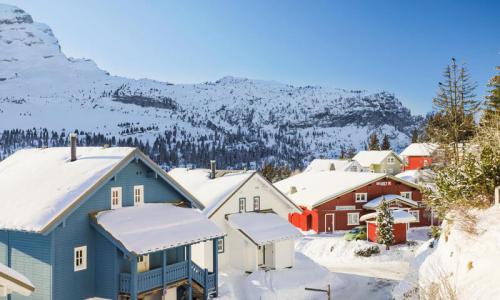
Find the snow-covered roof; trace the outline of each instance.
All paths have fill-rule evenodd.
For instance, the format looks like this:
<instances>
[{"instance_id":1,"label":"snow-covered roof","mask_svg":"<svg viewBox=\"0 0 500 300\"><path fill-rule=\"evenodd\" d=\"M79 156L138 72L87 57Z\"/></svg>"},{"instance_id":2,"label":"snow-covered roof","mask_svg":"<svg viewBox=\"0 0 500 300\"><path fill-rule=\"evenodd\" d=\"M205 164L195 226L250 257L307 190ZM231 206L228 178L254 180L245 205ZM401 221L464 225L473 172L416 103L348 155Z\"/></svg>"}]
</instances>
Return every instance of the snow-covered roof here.
<instances>
[{"instance_id":1,"label":"snow-covered roof","mask_svg":"<svg viewBox=\"0 0 500 300\"><path fill-rule=\"evenodd\" d=\"M356 160L361 166L365 167L369 167L373 164L378 164L382 163L384 159L388 157L392 153L398 160L402 160L401 159L397 154L390 150L385 150L379 151L371 150L369 151L361 151L356 154L353 158L353 160Z\"/></svg>"},{"instance_id":2,"label":"snow-covered roof","mask_svg":"<svg viewBox=\"0 0 500 300\"><path fill-rule=\"evenodd\" d=\"M413 183L413 184L434 182L433 181L434 176L435 178L435 172L430 169L422 169L418 170L408 170L395 175L396 178Z\"/></svg>"},{"instance_id":3,"label":"snow-covered roof","mask_svg":"<svg viewBox=\"0 0 500 300\"><path fill-rule=\"evenodd\" d=\"M419 205L416 201L403 197L399 195L392 194L388 194L386 195L380 196L373 199L363 205L363 208L368 209L374 210L378 208L379 208L383 201L391 203L391 202L398 201L402 202L410 206L414 207L418 207Z\"/></svg>"},{"instance_id":4,"label":"snow-covered roof","mask_svg":"<svg viewBox=\"0 0 500 300\"><path fill-rule=\"evenodd\" d=\"M77 161L70 162L70 148L66 147L59 148L31 149L20 150L7 158L0 163L0 189L2 193L0 204L0 229L22 230L29 231L40 231L63 211L72 206L75 201L90 188L96 184L101 178L128 156L134 152L135 148L123 147L104 148L100 147L77 147Z\"/></svg>"},{"instance_id":5,"label":"snow-covered roof","mask_svg":"<svg viewBox=\"0 0 500 300\"><path fill-rule=\"evenodd\" d=\"M20 273L15 270L4 265L0 263L0 298L2 294L1 288L5 286L7 294L14 292L24 296L30 296L35 288L31 281L26 277Z\"/></svg>"},{"instance_id":6,"label":"snow-covered roof","mask_svg":"<svg viewBox=\"0 0 500 300\"><path fill-rule=\"evenodd\" d=\"M158 203L149 203L138 206L126 207L100 212L95 216L95 222L100 226L129 251L139 255L199 242L219 237L224 236L224 232L214 223L208 219L198 209L187 208L176 206L172 204Z\"/></svg>"},{"instance_id":7,"label":"snow-covered roof","mask_svg":"<svg viewBox=\"0 0 500 300\"><path fill-rule=\"evenodd\" d=\"M360 167L359 163L353 160L328 159L313 159L304 171L305 172L310 172L333 171L349 171L354 166Z\"/></svg>"},{"instance_id":8,"label":"snow-covered roof","mask_svg":"<svg viewBox=\"0 0 500 300\"><path fill-rule=\"evenodd\" d=\"M439 146L439 145L431 143L412 143L407 147L399 154L402 156L432 156Z\"/></svg>"},{"instance_id":9,"label":"snow-covered roof","mask_svg":"<svg viewBox=\"0 0 500 300\"><path fill-rule=\"evenodd\" d=\"M417 221L415 217L413 215L406 211L402 210L392 210L391 213L394 219L394 224L401 223L408 223ZM365 221L376 218L378 214L378 212L374 212L372 213L366 214L360 217L360 221Z\"/></svg>"},{"instance_id":10,"label":"snow-covered roof","mask_svg":"<svg viewBox=\"0 0 500 300\"><path fill-rule=\"evenodd\" d=\"M205 208L203 212L207 215L209 215L235 191L255 173L255 171L244 171L224 172L218 171L218 175L214 179L210 179L210 170L206 169L197 169L175 168L168 173L172 178L185 188L199 200L203 204Z\"/></svg>"},{"instance_id":11,"label":"snow-covered roof","mask_svg":"<svg viewBox=\"0 0 500 300\"><path fill-rule=\"evenodd\" d=\"M276 241L292 239L302 236L299 230L296 228L286 220L274 213L261 213L250 212L246 213L238 213L227 215L227 221L230 226L236 230L240 230L257 245L260 246Z\"/></svg>"},{"instance_id":12,"label":"snow-covered roof","mask_svg":"<svg viewBox=\"0 0 500 300\"><path fill-rule=\"evenodd\" d=\"M386 174L379 173L361 172L324 171L326 172L304 172L280 181L274 184L280 191L297 204L306 207L311 208L342 194L379 179L386 177Z\"/></svg>"}]
</instances>

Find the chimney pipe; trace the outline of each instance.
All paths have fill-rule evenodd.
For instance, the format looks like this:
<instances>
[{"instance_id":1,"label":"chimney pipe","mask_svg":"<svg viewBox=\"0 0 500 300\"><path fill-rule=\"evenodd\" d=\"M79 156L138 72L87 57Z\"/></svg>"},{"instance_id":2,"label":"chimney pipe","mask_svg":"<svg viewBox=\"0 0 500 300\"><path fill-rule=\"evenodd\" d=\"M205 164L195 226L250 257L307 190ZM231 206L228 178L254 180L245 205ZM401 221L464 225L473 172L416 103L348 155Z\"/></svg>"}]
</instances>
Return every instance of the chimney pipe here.
<instances>
[{"instance_id":1,"label":"chimney pipe","mask_svg":"<svg viewBox=\"0 0 500 300\"><path fill-rule=\"evenodd\" d=\"M497 186L495 189L495 205L498 206L500 205L500 186Z\"/></svg>"},{"instance_id":2,"label":"chimney pipe","mask_svg":"<svg viewBox=\"0 0 500 300\"><path fill-rule=\"evenodd\" d=\"M216 170L216 162L215 160L211 160L210 163L210 179L214 179L215 178Z\"/></svg>"},{"instance_id":3,"label":"chimney pipe","mask_svg":"<svg viewBox=\"0 0 500 300\"><path fill-rule=\"evenodd\" d=\"M77 141L77 137L76 133L71 133L70 136L70 140L71 154L71 158L70 160L71 162L76 161L76 151Z\"/></svg>"}]
</instances>

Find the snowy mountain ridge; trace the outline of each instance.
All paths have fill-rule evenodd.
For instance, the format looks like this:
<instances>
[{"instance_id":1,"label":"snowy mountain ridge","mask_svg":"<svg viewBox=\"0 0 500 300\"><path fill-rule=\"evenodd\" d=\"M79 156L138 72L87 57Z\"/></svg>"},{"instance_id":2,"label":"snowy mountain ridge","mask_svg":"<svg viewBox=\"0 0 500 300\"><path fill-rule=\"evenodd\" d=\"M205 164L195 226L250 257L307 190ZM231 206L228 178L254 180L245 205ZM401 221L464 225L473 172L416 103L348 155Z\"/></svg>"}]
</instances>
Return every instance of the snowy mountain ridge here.
<instances>
[{"instance_id":1,"label":"snowy mountain ridge","mask_svg":"<svg viewBox=\"0 0 500 300\"><path fill-rule=\"evenodd\" d=\"M238 156L234 151L244 149L250 153L246 158L235 158L227 162L228 166L251 162L259 163L268 160L297 163L320 155L337 156L341 148L363 148L369 134L373 132L388 134L395 149L400 149L408 144L411 131L419 126L422 117L413 115L393 94L386 92L371 93L359 90L355 91L316 86L294 86L273 81L255 80L228 76L216 81L197 84L173 84L146 79L136 80L112 75L100 69L92 60L68 58L63 53L56 37L47 25L35 22L29 14L17 7L0 4L0 130L42 128L52 131L72 131L76 129L118 138L133 137L145 143L162 142L168 151L177 151L178 143L188 143L198 149L210 149ZM193 160L179 152L178 163L189 163Z\"/></svg>"}]
</instances>

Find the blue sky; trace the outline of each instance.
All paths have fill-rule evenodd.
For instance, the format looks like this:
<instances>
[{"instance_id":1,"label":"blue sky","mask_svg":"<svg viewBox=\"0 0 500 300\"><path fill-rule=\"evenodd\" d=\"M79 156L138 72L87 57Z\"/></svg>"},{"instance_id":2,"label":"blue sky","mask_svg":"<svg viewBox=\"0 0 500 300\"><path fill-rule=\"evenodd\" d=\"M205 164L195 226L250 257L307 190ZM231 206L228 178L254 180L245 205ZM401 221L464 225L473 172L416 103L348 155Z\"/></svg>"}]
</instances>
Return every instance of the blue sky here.
<instances>
[{"instance_id":1,"label":"blue sky","mask_svg":"<svg viewBox=\"0 0 500 300\"><path fill-rule=\"evenodd\" d=\"M413 112L424 113L432 109L431 99L435 94L442 70L452 57L467 63L473 78L479 83L478 96L484 96L486 82L495 72L495 66L500 64L500 1L423 0L415 1L398 0L390 1L357 0L349 1L219 1L181 1L55 0L2 0L6 3L17 5L31 14L37 21L47 23L59 39L63 50L68 56L92 58L102 68L114 74L137 78L145 77L176 83L192 83L216 80L226 75L275 80L296 85L323 85L350 89L387 90L395 93Z\"/></svg>"}]
</instances>

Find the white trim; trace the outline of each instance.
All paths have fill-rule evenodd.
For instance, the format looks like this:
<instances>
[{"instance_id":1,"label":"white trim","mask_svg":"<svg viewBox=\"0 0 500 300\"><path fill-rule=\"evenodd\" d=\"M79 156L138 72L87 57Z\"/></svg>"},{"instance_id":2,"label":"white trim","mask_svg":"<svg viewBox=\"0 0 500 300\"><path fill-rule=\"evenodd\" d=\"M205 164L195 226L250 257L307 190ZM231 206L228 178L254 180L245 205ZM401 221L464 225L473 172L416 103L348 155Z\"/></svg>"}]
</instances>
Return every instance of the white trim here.
<instances>
[{"instance_id":1,"label":"white trim","mask_svg":"<svg viewBox=\"0 0 500 300\"><path fill-rule=\"evenodd\" d=\"M335 209L337 211L341 211L356 210L356 206L354 205L349 205L345 206L336 206Z\"/></svg>"},{"instance_id":2,"label":"white trim","mask_svg":"<svg viewBox=\"0 0 500 300\"><path fill-rule=\"evenodd\" d=\"M134 187L134 192L133 196L134 206L138 206L144 203L144 186L142 185L137 185L135 186Z\"/></svg>"},{"instance_id":3,"label":"white trim","mask_svg":"<svg viewBox=\"0 0 500 300\"><path fill-rule=\"evenodd\" d=\"M357 213L347 213L347 225L349 226L358 225L360 224L359 217L359 212L355 212ZM351 223L350 221L350 217L355 215L357 218L357 223Z\"/></svg>"},{"instance_id":4,"label":"white trim","mask_svg":"<svg viewBox=\"0 0 500 300\"><path fill-rule=\"evenodd\" d=\"M335 231L335 213L326 213L325 216L324 225L325 223L325 232L331 232ZM330 215L332 216L331 231L328 231L327 228L327 224L326 219L327 221L327 216L331 216Z\"/></svg>"},{"instance_id":5,"label":"white trim","mask_svg":"<svg viewBox=\"0 0 500 300\"><path fill-rule=\"evenodd\" d=\"M110 203L111 209L114 209L122 207L122 187L112 187L111 190L111 196Z\"/></svg>"},{"instance_id":6,"label":"white trim","mask_svg":"<svg viewBox=\"0 0 500 300\"><path fill-rule=\"evenodd\" d=\"M355 193L355 202L358 203L363 203L367 202L368 194L369 193ZM364 195L364 200L358 200L358 195Z\"/></svg>"},{"instance_id":7,"label":"white trim","mask_svg":"<svg viewBox=\"0 0 500 300\"><path fill-rule=\"evenodd\" d=\"M74 270L75 272L85 270L87 269L87 246L81 246L79 247L75 247L74 250L74 260L73 258L74 266Z\"/></svg>"},{"instance_id":8,"label":"white trim","mask_svg":"<svg viewBox=\"0 0 500 300\"><path fill-rule=\"evenodd\" d=\"M412 192L410 191L402 191L404 192L400 192L401 197L405 197L404 198L412 200Z\"/></svg>"},{"instance_id":9,"label":"white trim","mask_svg":"<svg viewBox=\"0 0 500 300\"><path fill-rule=\"evenodd\" d=\"M413 215L416 219L416 221L411 222L413 223L419 223L420 221L420 211L416 210L410 210L409 213Z\"/></svg>"}]
</instances>

